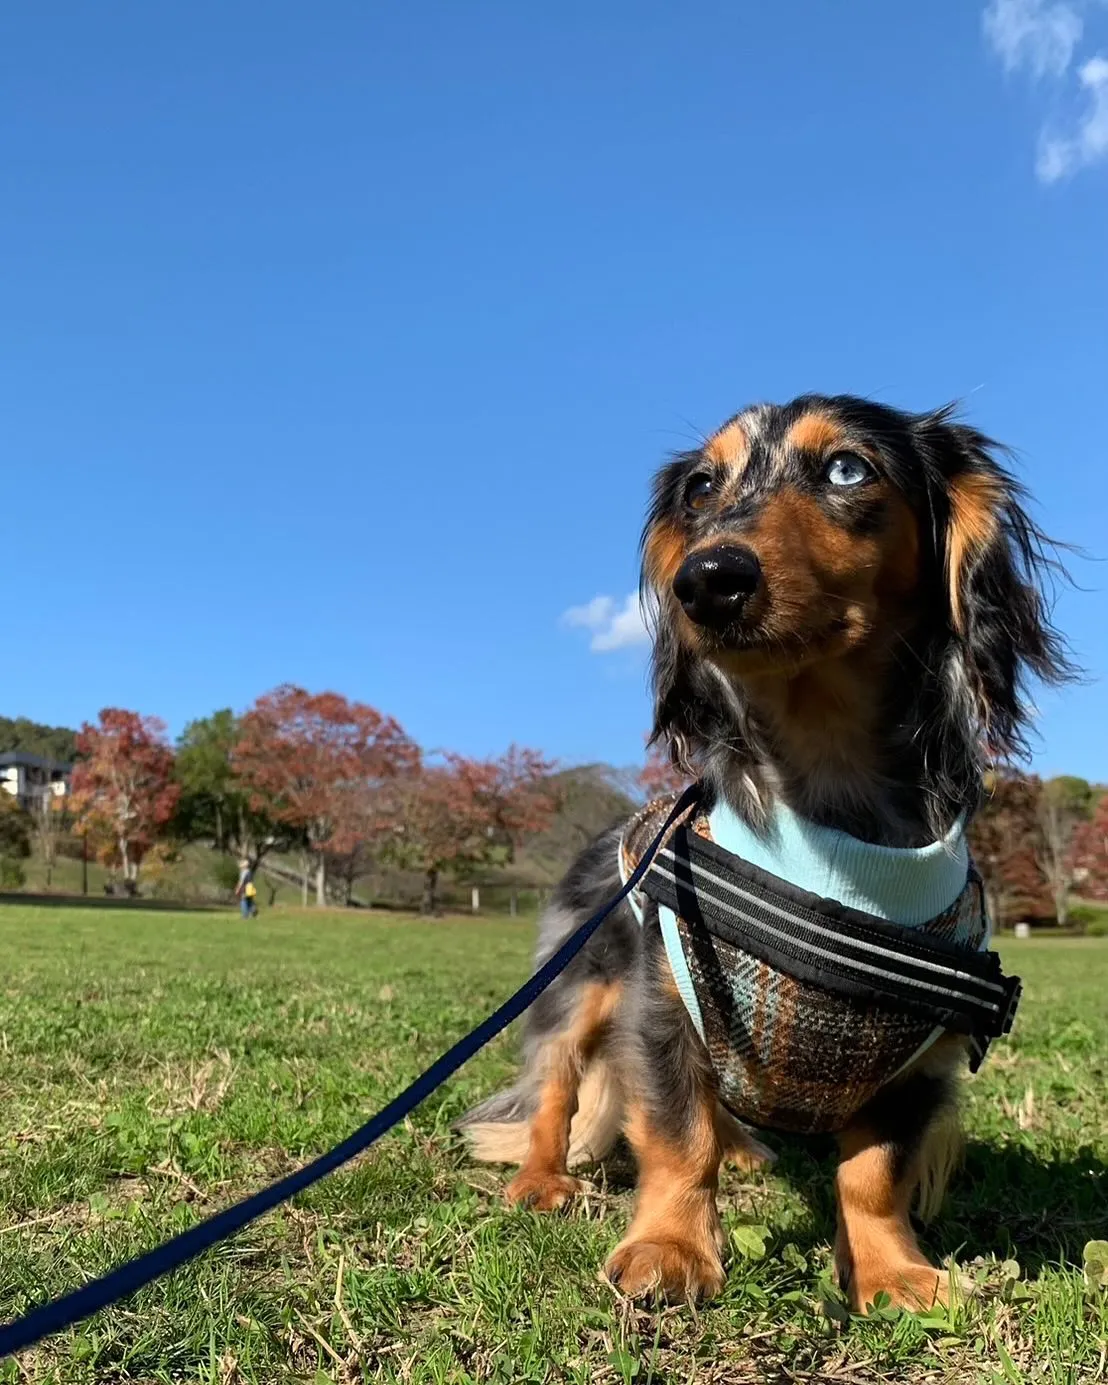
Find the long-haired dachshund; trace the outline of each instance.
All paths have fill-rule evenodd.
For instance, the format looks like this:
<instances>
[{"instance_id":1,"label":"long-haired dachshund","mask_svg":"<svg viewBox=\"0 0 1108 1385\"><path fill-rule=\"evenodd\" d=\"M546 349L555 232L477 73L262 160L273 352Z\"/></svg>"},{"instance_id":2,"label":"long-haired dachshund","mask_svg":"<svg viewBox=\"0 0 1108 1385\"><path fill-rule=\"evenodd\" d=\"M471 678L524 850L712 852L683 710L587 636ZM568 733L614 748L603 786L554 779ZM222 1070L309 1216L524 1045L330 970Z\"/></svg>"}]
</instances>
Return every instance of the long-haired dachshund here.
<instances>
[{"instance_id":1,"label":"long-haired dachshund","mask_svg":"<svg viewBox=\"0 0 1108 1385\"><path fill-rule=\"evenodd\" d=\"M785 406L757 405L737 414L701 447L674 457L657 474L642 543L642 585L653 620L654 741L667 744L675 764L757 834L777 809L876 847L919 849L943 841L978 805L986 763L1024 750L1026 677L1060 681L1070 672L1062 642L1048 619L1041 583L1052 562L994 443L944 410L915 415L857 398L804 396ZM715 1295L724 1282L716 1191L722 1158L750 1168L771 1156L723 1104L711 1056L679 994L652 906L640 924L625 902L528 1014L520 1082L474 1109L461 1123L478 1158L522 1164L506 1190L509 1201L547 1210L563 1206L580 1188L568 1167L606 1154L622 1130L638 1161L638 1194L633 1223L607 1263L608 1277L630 1295ZM834 1132L838 1140L836 1269L856 1308L863 1309L881 1291L911 1309L944 1298L947 1281L919 1251L909 1213L921 1196L935 1206L949 1166L957 1071L965 1061L966 1041L948 1033L909 1064ZM587 847L565 876L541 922L540 960L619 888L619 827Z\"/></svg>"}]
</instances>

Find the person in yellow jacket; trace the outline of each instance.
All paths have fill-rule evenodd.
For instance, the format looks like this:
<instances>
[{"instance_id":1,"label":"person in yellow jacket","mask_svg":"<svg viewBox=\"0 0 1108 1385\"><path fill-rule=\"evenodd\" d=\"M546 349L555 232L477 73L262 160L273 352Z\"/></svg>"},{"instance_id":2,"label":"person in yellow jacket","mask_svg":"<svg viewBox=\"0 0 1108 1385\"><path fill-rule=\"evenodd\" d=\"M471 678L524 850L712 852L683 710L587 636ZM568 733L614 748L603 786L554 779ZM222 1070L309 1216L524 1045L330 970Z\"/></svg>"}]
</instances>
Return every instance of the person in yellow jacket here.
<instances>
[{"instance_id":1,"label":"person in yellow jacket","mask_svg":"<svg viewBox=\"0 0 1108 1385\"><path fill-rule=\"evenodd\" d=\"M250 861L245 858L239 862L240 872L239 879L235 889L235 895L240 901L241 914L243 918L256 917L258 913L257 898L257 892Z\"/></svg>"}]
</instances>

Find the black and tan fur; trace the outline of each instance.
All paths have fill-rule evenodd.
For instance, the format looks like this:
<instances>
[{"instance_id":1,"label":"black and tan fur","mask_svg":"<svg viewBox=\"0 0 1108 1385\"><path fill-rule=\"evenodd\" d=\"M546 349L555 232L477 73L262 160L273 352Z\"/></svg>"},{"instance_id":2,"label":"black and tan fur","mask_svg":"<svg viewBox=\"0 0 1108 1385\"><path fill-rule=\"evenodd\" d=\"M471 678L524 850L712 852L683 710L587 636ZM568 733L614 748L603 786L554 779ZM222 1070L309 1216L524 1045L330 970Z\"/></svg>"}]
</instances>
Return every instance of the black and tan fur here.
<instances>
[{"instance_id":1,"label":"black and tan fur","mask_svg":"<svg viewBox=\"0 0 1108 1385\"><path fill-rule=\"evenodd\" d=\"M1044 543L995 444L945 411L912 415L853 397L805 396L784 407L759 405L735 416L701 447L673 458L657 475L643 539L643 587L654 621L655 741L667 744L674 763L756 826L776 797L809 818L885 846L919 846L936 839L977 806L985 763L1023 750L1026 677L1060 681L1070 670L1043 601ZM639 1163L639 1190L633 1222L606 1266L609 1277L631 1296L715 1294L723 1284L722 1236L715 1198L720 1161L729 1156L748 1168L771 1156L718 1101L711 1065L676 990L653 914L642 930L623 904L527 1016L523 1075L516 1087L485 1102L461 1122L478 1158L520 1164L507 1198L544 1210L561 1207L579 1187L569 1168L604 1156L623 1130ZM882 1290L896 1303L918 1308L944 1296L946 1280L921 1254L908 1216L914 1202L931 1211L941 1197L953 1146L955 1079L965 1057L962 1041L948 1036L887 1088L839 1134L837 1270L855 1305L863 1309ZM617 829L588 846L562 882L541 924L539 960L618 889ZM757 575L734 618L706 620L673 592L691 558L739 546ZM843 457L866 477L860 485L832 486L828 467Z\"/></svg>"}]
</instances>

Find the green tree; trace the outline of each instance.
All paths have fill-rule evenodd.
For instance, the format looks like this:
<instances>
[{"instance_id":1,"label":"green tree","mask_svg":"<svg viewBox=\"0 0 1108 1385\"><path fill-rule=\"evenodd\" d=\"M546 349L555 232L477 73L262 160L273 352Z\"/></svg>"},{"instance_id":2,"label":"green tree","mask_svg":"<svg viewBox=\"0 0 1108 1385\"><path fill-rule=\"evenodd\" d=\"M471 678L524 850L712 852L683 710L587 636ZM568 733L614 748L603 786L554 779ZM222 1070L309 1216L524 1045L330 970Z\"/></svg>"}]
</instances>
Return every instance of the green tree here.
<instances>
[{"instance_id":1,"label":"green tree","mask_svg":"<svg viewBox=\"0 0 1108 1385\"><path fill-rule=\"evenodd\" d=\"M31 845L33 825L29 814L24 811L16 799L6 792L0 791L0 857L11 859L26 858L31 854Z\"/></svg>"},{"instance_id":2,"label":"green tree","mask_svg":"<svg viewBox=\"0 0 1108 1385\"><path fill-rule=\"evenodd\" d=\"M228 822L236 813L238 794L230 762L230 751L238 736L237 721L230 709L221 709L209 716L188 723L177 743L175 776L182 790L174 825L177 834L189 840L210 838L218 851L226 850Z\"/></svg>"},{"instance_id":3,"label":"green tree","mask_svg":"<svg viewBox=\"0 0 1108 1385\"><path fill-rule=\"evenodd\" d=\"M19 751L62 763L72 763L75 756L75 744L76 732L68 728L46 726L22 717L14 718L0 717L0 752Z\"/></svg>"},{"instance_id":4,"label":"green tree","mask_svg":"<svg viewBox=\"0 0 1108 1385\"><path fill-rule=\"evenodd\" d=\"M178 742L175 773L181 792L174 824L174 835L186 841L208 840L220 852L230 851L250 860L254 869L271 848L285 846L288 834L252 804L251 797L237 777L232 762L232 750L242 736L241 722L230 709L222 709L187 724Z\"/></svg>"}]
</instances>

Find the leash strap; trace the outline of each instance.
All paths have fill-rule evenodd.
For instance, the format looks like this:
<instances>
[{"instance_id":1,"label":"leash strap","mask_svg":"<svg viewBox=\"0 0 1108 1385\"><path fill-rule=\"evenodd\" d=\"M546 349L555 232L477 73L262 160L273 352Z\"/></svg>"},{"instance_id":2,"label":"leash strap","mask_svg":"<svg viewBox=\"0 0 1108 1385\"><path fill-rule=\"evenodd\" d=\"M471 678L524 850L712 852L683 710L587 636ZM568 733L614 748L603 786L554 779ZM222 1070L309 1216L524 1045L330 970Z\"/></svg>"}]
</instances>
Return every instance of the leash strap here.
<instances>
[{"instance_id":1,"label":"leash strap","mask_svg":"<svg viewBox=\"0 0 1108 1385\"><path fill-rule=\"evenodd\" d=\"M1020 996L1020 978L1003 976L997 954L972 950L816 896L762 870L682 826L655 856L642 891L693 925L790 976L849 997L892 1005L926 1017L938 1026L971 1036L975 1044L971 1064L978 1067L989 1040L1010 1031Z\"/></svg>"},{"instance_id":2,"label":"leash strap","mask_svg":"<svg viewBox=\"0 0 1108 1385\"><path fill-rule=\"evenodd\" d=\"M286 1200L303 1191L375 1143L529 1007L568 965L622 900L640 883L671 826L699 799L699 787L693 784L683 793L639 863L619 892L570 936L538 971L494 1012L448 1050L395 1099L341 1143L293 1173L63 1297L35 1308L29 1314L0 1328L0 1358L19 1352L119 1301L158 1278L177 1269Z\"/></svg>"}]
</instances>

